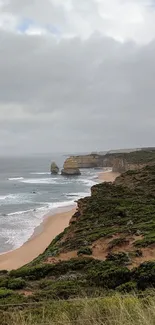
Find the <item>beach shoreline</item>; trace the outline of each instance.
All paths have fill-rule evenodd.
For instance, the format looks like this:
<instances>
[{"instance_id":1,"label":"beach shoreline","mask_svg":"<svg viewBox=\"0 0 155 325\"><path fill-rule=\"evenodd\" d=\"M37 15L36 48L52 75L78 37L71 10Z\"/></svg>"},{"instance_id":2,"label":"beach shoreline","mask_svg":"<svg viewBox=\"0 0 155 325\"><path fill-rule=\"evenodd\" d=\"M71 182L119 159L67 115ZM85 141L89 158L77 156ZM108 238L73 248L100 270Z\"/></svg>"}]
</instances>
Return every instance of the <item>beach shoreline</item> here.
<instances>
[{"instance_id":1,"label":"beach shoreline","mask_svg":"<svg viewBox=\"0 0 155 325\"><path fill-rule=\"evenodd\" d=\"M63 232L65 228L69 226L69 222L76 210L76 202L74 207L72 206L64 208L58 208L57 213L54 214L50 213L44 216L43 222L37 227L35 229L33 234L28 241L23 244L20 248L4 253L0 255L0 270L7 270L9 271L13 269L17 269L29 263L36 258L45 251L45 250L56 236ZM116 177L120 175L119 173L114 173L108 170L99 173L98 178L99 182L113 182Z\"/></svg>"},{"instance_id":2,"label":"beach shoreline","mask_svg":"<svg viewBox=\"0 0 155 325\"><path fill-rule=\"evenodd\" d=\"M54 238L62 232L63 232L66 227L68 227L70 219L75 212L77 207L73 208L73 205L70 210L52 215L48 214L48 218L47 215L39 227L35 228L34 233L28 241L23 244L20 248L14 250L0 255L0 270L6 270L11 271L9 270L17 269L29 263L34 259L44 252Z\"/></svg>"},{"instance_id":3,"label":"beach shoreline","mask_svg":"<svg viewBox=\"0 0 155 325\"><path fill-rule=\"evenodd\" d=\"M108 170L106 171L100 172L98 176L99 181L102 182L114 182L117 177L120 176L120 173L116 172L113 172L112 170Z\"/></svg>"}]
</instances>

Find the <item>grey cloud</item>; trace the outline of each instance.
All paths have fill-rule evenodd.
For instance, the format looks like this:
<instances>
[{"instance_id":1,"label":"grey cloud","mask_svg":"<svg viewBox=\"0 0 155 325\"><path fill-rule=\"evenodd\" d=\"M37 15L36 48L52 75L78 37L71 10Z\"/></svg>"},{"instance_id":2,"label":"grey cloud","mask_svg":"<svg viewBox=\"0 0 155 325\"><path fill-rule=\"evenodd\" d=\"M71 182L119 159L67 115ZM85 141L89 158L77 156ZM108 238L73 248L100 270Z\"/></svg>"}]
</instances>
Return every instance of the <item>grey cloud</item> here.
<instances>
[{"instance_id":1,"label":"grey cloud","mask_svg":"<svg viewBox=\"0 0 155 325\"><path fill-rule=\"evenodd\" d=\"M78 38L70 39L63 39L59 42L53 37L29 36L1 32L0 37L3 41L0 45L0 139L0 152L20 152L78 151L101 150L122 147L130 147L144 145L154 145L155 131L155 94L154 90L155 70L155 42L141 47L131 42L119 43L112 39L95 34L87 40L83 41ZM6 117L3 111L6 110Z\"/></svg>"}]
</instances>

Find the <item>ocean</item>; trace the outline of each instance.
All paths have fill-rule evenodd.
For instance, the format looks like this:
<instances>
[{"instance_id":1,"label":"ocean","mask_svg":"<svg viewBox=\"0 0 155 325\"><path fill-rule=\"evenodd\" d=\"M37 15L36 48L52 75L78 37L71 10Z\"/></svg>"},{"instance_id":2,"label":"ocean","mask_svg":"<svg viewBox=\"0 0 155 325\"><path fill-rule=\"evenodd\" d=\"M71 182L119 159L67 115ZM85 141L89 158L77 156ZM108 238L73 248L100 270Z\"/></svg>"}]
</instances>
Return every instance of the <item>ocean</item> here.
<instances>
[{"instance_id":1,"label":"ocean","mask_svg":"<svg viewBox=\"0 0 155 325\"><path fill-rule=\"evenodd\" d=\"M64 161L66 157L62 155L41 156L37 155L38 156L17 158L9 157L0 159L0 253L2 253L18 248L32 236L35 228L41 224L45 215L50 212L54 214L61 208L72 207L77 199L90 195L90 188L98 182L97 177L98 171L94 169L81 169L82 174L78 177L66 177L59 175L54 176L50 174L50 165L52 161L56 161L61 170Z\"/></svg>"}]
</instances>

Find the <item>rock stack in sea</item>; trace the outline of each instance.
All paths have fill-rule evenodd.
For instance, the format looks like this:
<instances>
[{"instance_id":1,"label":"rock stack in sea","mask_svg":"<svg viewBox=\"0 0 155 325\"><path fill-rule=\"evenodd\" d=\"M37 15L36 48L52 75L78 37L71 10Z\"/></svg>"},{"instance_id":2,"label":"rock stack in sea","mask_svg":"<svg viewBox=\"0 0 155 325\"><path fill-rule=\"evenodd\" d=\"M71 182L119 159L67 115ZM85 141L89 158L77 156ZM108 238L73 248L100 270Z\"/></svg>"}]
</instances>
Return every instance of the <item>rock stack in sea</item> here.
<instances>
[{"instance_id":1,"label":"rock stack in sea","mask_svg":"<svg viewBox=\"0 0 155 325\"><path fill-rule=\"evenodd\" d=\"M74 157L71 157L67 159L64 164L63 169L62 168L61 174L65 176L77 176L81 175L81 173L78 167L78 165L75 159L72 158Z\"/></svg>"},{"instance_id":2,"label":"rock stack in sea","mask_svg":"<svg viewBox=\"0 0 155 325\"><path fill-rule=\"evenodd\" d=\"M55 162L52 162L51 167L51 174L55 174L55 175L59 173L59 168Z\"/></svg>"}]
</instances>

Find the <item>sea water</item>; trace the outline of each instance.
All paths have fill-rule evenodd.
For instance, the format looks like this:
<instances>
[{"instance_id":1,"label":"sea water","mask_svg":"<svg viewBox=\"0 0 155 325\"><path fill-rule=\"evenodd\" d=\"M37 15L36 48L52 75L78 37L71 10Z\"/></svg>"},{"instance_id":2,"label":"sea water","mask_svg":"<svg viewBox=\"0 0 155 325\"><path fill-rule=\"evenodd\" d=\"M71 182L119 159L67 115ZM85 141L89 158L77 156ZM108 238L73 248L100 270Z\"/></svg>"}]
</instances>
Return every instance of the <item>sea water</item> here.
<instances>
[{"instance_id":1,"label":"sea water","mask_svg":"<svg viewBox=\"0 0 155 325\"><path fill-rule=\"evenodd\" d=\"M41 224L45 215L50 212L53 214L57 212L59 208L70 208L75 205L75 201L83 197L90 195L90 188L98 182L97 177L98 170L92 169L81 169L81 176L75 177L66 177L59 175L50 175L50 167L51 161L55 161L61 169L66 158L62 155L46 155L42 156L36 155L38 156L17 158L9 157L0 159L0 253L2 253L18 248L32 236L35 228Z\"/></svg>"}]
</instances>

